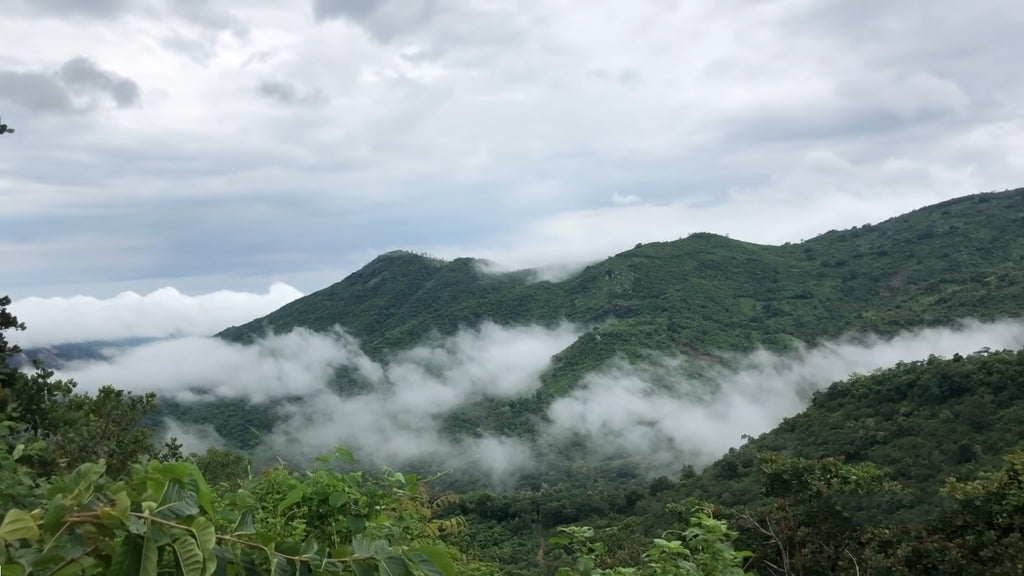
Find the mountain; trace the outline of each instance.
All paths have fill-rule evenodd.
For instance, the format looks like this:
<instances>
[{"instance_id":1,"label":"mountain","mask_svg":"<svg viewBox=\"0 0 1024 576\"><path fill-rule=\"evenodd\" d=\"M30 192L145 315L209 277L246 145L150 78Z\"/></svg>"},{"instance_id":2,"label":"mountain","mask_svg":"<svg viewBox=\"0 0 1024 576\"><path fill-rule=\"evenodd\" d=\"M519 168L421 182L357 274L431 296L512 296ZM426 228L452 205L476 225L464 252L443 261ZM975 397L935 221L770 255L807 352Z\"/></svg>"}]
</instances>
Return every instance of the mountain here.
<instances>
[{"instance_id":1,"label":"mountain","mask_svg":"<svg viewBox=\"0 0 1024 576\"><path fill-rule=\"evenodd\" d=\"M998 193L976 194L936 204L876 224L829 232L802 242L776 246L754 244L709 233L697 233L674 241L644 244L591 265L570 278L557 282L539 280L532 270L491 274L485 262L463 257L450 261L399 251L384 254L336 284L299 299L266 316L219 333L222 338L241 342L300 326L320 331L338 324L360 340L365 351L375 359L416 344L432 333L447 335L487 319L502 325L554 324L567 319L589 330L557 356L536 397L509 401L482 401L448 422L451 429L526 434L529 427L521 417L504 424L494 422L493 414L504 407L516 414L539 414L547 404L574 388L584 376L617 355L639 360L654 352L673 352L717 362L721 353L750 351L758 347L784 352L798 342L811 344L854 332L890 335L905 329L950 324L962 318L993 319L1022 315L1024 304L1024 188Z\"/></svg>"},{"instance_id":2,"label":"mountain","mask_svg":"<svg viewBox=\"0 0 1024 576\"><path fill-rule=\"evenodd\" d=\"M440 477L433 486L463 493L457 511L473 525L462 544L513 574L535 574L539 536L559 525L585 522L600 528L611 552L638 562L636 543L678 526L669 505L694 496L728 507L766 507L760 455L773 451L791 458L842 457L849 463L886 466L903 486L922 497L916 505L932 517L941 507L933 497L946 476L969 478L996 468L1003 454L1023 447L1019 432L1024 426L1024 351L963 351L954 357L908 362L836 383L818 382L809 407L698 472L673 451L682 477L649 477L651 453L596 456L574 440L543 446L537 433L553 403L575 392L586 375L604 367L617 356L640 361L666 352L690 359L680 369L713 374L759 346L777 352L794 352L845 335L890 335L916 328L953 325L966 318L993 320L1024 316L1024 189L968 196L933 205L876 224L829 232L802 242L776 246L759 245L701 232L674 241L645 244L590 265L572 277L557 282L540 279L533 270L493 274L487 262L466 258L448 261L403 251L383 254L342 281L293 302L264 317L223 331L219 337L241 343L300 327L321 331L338 325L359 339L366 354L384 363L417 344L489 320L502 325L557 325L565 319L585 328L583 335L555 355L537 393L520 398L479 400L443 416L443 432L450 438L478 438L488 432L521 440L535 448L534 465L501 493L478 489L488 482L465 470ZM183 421L206 423L237 445L251 447L251 427L267 431L279 416L272 405L220 400L184 406L164 401L162 411ZM767 559L773 552L756 531L745 532L745 543ZM813 472L830 466L855 475L875 469L796 463L792 470ZM361 393L351 374L339 374L335 387Z\"/></svg>"},{"instance_id":3,"label":"mountain","mask_svg":"<svg viewBox=\"0 0 1024 576\"><path fill-rule=\"evenodd\" d=\"M54 370L64 369L70 362L93 360L102 360L117 351L157 341L160 338L133 337L124 339L91 341L58 344L45 347L36 347L25 349L10 360L14 367L22 369L29 369L36 360L41 361L46 368Z\"/></svg>"}]
</instances>

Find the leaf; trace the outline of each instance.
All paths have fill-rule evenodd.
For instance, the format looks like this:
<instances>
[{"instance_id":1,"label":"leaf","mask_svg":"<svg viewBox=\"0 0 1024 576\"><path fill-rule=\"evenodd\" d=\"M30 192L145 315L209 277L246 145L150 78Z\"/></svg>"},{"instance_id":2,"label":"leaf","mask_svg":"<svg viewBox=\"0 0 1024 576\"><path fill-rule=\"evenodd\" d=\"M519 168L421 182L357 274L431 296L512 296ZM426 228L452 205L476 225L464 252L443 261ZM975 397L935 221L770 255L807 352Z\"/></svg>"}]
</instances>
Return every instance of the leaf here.
<instances>
[{"instance_id":1,"label":"leaf","mask_svg":"<svg viewBox=\"0 0 1024 576\"><path fill-rule=\"evenodd\" d=\"M376 542L362 535L355 535L352 540L353 556L365 558L375 556L378 547Z\"/></svg>"},{"instance_id":2,"label":"leaf","mask_svg":"<svg viewBox=\"0 0 1024 576\"><path fill-rule=\"evenodd\" d=\"M185 482L177 479L171 479L167 483L157 509L153 514L166 519L179 519L197 515L200 511L197 503L198 497L194 488L187 486Z\"/></svg>"},{"instance_id":3,"label":"leaf","mask_svg":"<svg viewBox=\"0 0 1024 576\"><path fill-rule=\"evenodd\" d=\"M253 512L252 508L245 508L239 516L232 530L232 535L251 534L255 532L253 520Z\"/></svg>"},{"instance_id":4,"label":"leaf","mask_svg":"<svg viewBox=\"0 0 1024 576\"><path fill-rule=\"evenodd\" d=\"M365 531L366 523L366 519L363 517L355 516L351 516L346 518L346 522L348 527L353 534L360 534Z\"/></svg>"},{"instance_id":5,"label":"leaf","mask_svg":"<svg viewBox=\"0 0 1024 576\"><path fill-rule=\"evenodd\" d=\"M68 511L68 508L64 500L58 496L57 498L51 501L44 516L43 531L49 534L57 532L64 523L64 519Z\"/></svg>"},{"instance_id":6,"label":"leaf","mask_svg":"<svg viewBox=\"0 0 1024 576\"><path fill-rule=\"evenodd\" d=\"M155 540L152 536L147 535L143 543L140 569L139 576L157 576L158 556L158 548Z\"/></svg>"},{"instance_id":7,"label":"leaf","mask_svg":"<svg viewBox=\"0 0 1024 576\"><path fill-rule=\"evenodd\" d=\"M115 496L115 504L113 512L127 524L130 512L131 500L125 491L120 491Z\"/></svg>"},{"instance_id":8,"label":"leaf","mask_svg":"<svg viewBox=\"0 0 1024 576\"><path fill-rule=\"evenodd\" d=\"M120 545L115 553L111 566L109 576L137 576L141 573L142 555L142 538L133 534L129 534L122 540Z\"/></svg>"},{"instance_id":9,"label":"leaf","mask_svg":"<svg viewBox=\"0 0 1024 576\"><path fill-rule=\"evenodd\" d=\"M191 527L196 534L197 543L202 552L212 551L216 543L216 533L214 525L210 521L204 517L198 517L193 522Z\"/></svg>"},{"instance_id":10,"label":"leaf","mask_svg":"<svg viewBox=\"0 0 1024 576\"><path fill-rule=\"evenodd\" d=\"M388 555L379 559L379 568L381 576L412 576L412 572L409 567L406 561L403 557L396 555Z\"/></svg>"},{"instance_id":11,"label":"leaf","mask_svg":"<svg viewBox=\"0 0 1024 576\"><path fill-rule=\"evenodd\" d=\"M330 506L335 507L339 507L343 505L349 501L349 495L343 492L332 492L329 497L329 502Z\"/></svg>"},{"instance_id":12,"label":"leaf","mask_svg":"<svg viewBox=\"0 0 1024 576\"><path fill-rule=\"evenodd\" d=\"M25 444L18 444L15 448L12 454L12 461L16 461L23 453L25 448Z\"/></svg>"},{"instance_id":13,"label":"leaf","mask_svg":"<svg viewBox=\"0 0 1024 576\"><path fill-rule=\"evenodd\" d=\"M291 576L294 572L292 565L282 557L275 557L272 566L271 576Z\"/></svg>"},{"instance_id":14,"label":"leaf","mask_svg":"<svg viewBox=\"0 0 1024 576\"><path fill-rule=\"evenodd\" d=\"M69 506L75 507L87 501L92 495L97 480L102 476L105 471L105 465L102 463L85 463L78 467L67 477L66 488L72 492L67 498Z\"/></svg>"},{"instance_id":15,"label":"leaf","mask_svg":"<svg viewBox=\"0 0 1024 576\"><path fill-rule=\"evenodd\" d=\"M334 455L337 459L347 462L351 463L355 462L355 457L352 451L342 446L336 448Z\"/></svg>"},{"instance_id":16,"label":"leaf","mask_svg":"<svg viewBox=\"0 0 1024 576\"><path fill-rule=\"evenodd\" d=\"M351 561L352 571L358 576L378 576L379 573L377 563L371 559L360 559Z\"/></svg>"},{"instance_id":17,"label":"leaf","mask_svg":"<svg viewBox=\"0 0 1024 576\"><path fill-rule=\"evenodd\" d=\"M0 539L10 542L15 540L24 539L31 541L36 540L39 536L39 531L32 517L28 512L18 509L12 509L6 514L2 523L0 523Z\"/></svg>"},{"instance_id":18,"label":"leaf","mask_svg":"<svg viewBox=\"0 0 1024 576\"><path fill-rule=\"evenodd\" d=\"M196 501L209 516L215 516L212 504L212 491L199 470L192 462L159 463L153 460L148 467L148 471L157 475L166 480L174 479L184 482L196 495Z\"/></svg>"},{"instance_id":19,"label":"leaf","mask_svg":"<svg viewBox=\"0 0 1024 576\"><path fill-rule=\"evenodd\" d=\"M301 548L299 552L299 556L305 557L314 555L319 548L319 545L312 537L308 537L303 543Z\"/></svg>"},{"instance_id":20,"label":"leaf","mask_svg":"<svg viewBox=\"0 0 1024 576\"><path fill-rule=\"evenodd\" d=\"M301 484L290 492L289 492L278 506L277 511L279 515L281 513L286 509L291 506L300 501L304 494L305 490L305 484Z\"/></svg>"},{"instance_id":21,"label":"leaf","mask_svg":"<svg viewBox=\"0 0 1024 576\"><path fill-rule=\"evenodd\" d=\"M204 576L204 559L195 540L189 536L182 535L171 542L176 554L183 576Z\"/></svg>"},{"instance_id":22,"label":"leaf","mask_svg":"<svg viewBox=\"0 0 1024 576\"><path fill-rule=\"evenodd\" d=\"M408 556L416 565L421 570L429 576L454 576L456 568L454 563L442 546L424 546L408 552Z\"/></svg>"}]
</instances>

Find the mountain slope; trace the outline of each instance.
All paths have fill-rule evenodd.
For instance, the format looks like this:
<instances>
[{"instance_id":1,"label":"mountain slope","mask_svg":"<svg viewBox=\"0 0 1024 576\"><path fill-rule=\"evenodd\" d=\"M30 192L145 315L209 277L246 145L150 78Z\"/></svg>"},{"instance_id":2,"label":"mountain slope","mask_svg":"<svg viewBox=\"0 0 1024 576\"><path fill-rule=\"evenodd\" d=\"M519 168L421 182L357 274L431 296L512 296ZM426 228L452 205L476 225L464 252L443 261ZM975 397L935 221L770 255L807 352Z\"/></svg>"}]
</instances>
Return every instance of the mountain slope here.
<instances>
[{"instance_id":1,"label":"mountain slope","mask_svg":"<svg viewBox=\"0 0 1024 576\"><path fill-rule=\"evenodd\" d=\"M319 330L338 324L363 341L365 351L379 358L392 351L412 346L433 331L449 334L487 319L503 324L554 324L564 318L593 328L559 356L557 365L546 380L545 395L560 395L584 374L617 354L636 358L651 350L703 355L756 348L785 349L795 340L811 343L853 331L891 334L906 328L945 324L964 317L992 319L1024 313L1024 205L1024 188L1011 191L967 196L911 212L876 225L830 232L798 244L779 246L756 245L702 232L674 241L641 245L595 264L562 282L531 281L531 271L497 274L482 272L479 261L462 258L450 262L404 252L384 254L338 283L300 299L267 316L220 333L225 338L241 342L262 335L269 328L284 332L298 325Z\"/></svg>"},{"instance_id":2,"label":"mountain slope","mask_svg":"<svg viewBox=\"0 0 1024 576\"><path fill-rule=\"evenodd\" d=\"M932 357L927 360L904 363L866 375L856 375L815 394L807 409L727 454L699 474L683 480L680 485L640 504L653 517L664 503L683 497L695 496L728 506L753 506L761 501L757 455L769 452L810 459L841 457L850 463L871 462L891 470L895 479L918 495L935 495L947 477L970 478L999 467L1005 454L1024 448L1024 350L984 351L946 359ZM925 507L937 505L938 499L923 497L921 501Z\"/></svg>"}]
</instances>

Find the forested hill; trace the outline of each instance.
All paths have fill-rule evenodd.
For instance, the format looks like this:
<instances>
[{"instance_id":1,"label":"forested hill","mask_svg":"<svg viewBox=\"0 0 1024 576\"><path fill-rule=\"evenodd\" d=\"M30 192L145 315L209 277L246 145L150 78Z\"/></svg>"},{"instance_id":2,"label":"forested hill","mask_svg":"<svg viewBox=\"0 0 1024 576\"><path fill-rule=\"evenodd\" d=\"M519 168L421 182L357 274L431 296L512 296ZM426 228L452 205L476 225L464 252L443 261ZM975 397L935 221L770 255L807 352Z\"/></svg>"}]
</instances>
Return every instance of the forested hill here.
<instances>
[{"instance_id":1,"label":"forested hill","mask_svg":"<svg viewBox=\"0 0 1024 576\"><path fill-rule=\"evenodd\" d=\"M760 499L757 456L769 451L809 459L840 457L847 462L870 462L889 469L902 484L918 493L937 493L947 477L973 478L980 472L998 468L1005 454L1024 448L1024 350L980 351L972 354L903 363L868 375L856 375L815 394L808 408L728 454L680 487L679 494L698 495L719 503L731 505L752 505Z\"/></svg>"},{"instance_id":2,"label":"forested hill","mask_svg":"<svg viewBox=\"0 0 1024 576\"><path fill-rule=\"evenodd\" d=\"M800 243L777 246L759 245L701 232L675 241L645 244L606 259L561 282L537 281L531 270L500 274L483 272L480 261L466 258L447 261L401 251L382 255L340 282L291 303L265 317L221 332L222 337L240 342L265 334L268 328L280 332L299 326L322 330L338 324L360 339L368 353L374 356L413 345L432 331L448 334L486 319L502 324L553 324L565 318L594 328L561 355L549 383L560 389L617 353L633 356L648 350L673 350L694 354L749 350L759 345L783 349L795 339L810 343L856 330L888 334L907 328L948 323L963 317L990 319L1019 315L1024 309L1024 204L1024 188L998 193L975 194L934 205L877 224L826 233Z\"/></svg>"}]
</instances>

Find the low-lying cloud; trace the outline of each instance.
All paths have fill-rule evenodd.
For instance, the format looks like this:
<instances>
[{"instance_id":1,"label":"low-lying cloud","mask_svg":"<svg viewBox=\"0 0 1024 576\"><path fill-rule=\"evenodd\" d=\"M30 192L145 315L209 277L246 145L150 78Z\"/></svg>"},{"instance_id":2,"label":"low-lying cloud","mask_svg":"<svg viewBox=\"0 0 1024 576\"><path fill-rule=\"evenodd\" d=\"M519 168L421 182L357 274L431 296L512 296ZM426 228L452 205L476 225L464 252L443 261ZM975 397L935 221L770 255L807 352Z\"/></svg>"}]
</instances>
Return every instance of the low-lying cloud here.
<instances>
[{"instance_id":1,"label":"low-lying cloud","mask_svg":"<svg viewBox=\"0 0 1024 576\"><path fill-rule=\"evenodd\" d=\"M552 356L569 346L582 332L573 325L504 327L487 322L449 337L436 337L382 360L371 358L361 351L360 342L341 329L319 334L301 328L243 345L212 338L186 337L112 351L107 360L72 363L59 375L75 378L86 391L104 384L153 392L184 403L220 398L277 403L278 422L268 439L297 459L331 451L339 444L353 448L361 460L395 465L427 459L452 464L471 460L498 480L529 466L539 449L571 439L583 439L595 456L628 454L665 470L676 469L684 462L705 466L742 441L741 436L762 434L805 407L812 393L851 375L937 355L967 354L984 348L999 349L1024 347L1024 321L1009 320L991 323L965 321L956 327L910 331L888 339L876 337L846 338L783 355L763 351L731 358L721 366L698 365L683 356L661 356L641 364L617 360L584 378L579 388L550 404L536 446L521 439L484 434L452 438L441 432L441 419L481 399L530 397L541 385L541 375L551 366ZM188 437L191 443L204 446L217 441L207 428L198 428ZM340 391L335 375L343 367L356 386Z\"/></svg>"},{"instance_id":2,"label":"low-lying cloud","mask_svg":"<svg viewBox=\"0 0 1024 576\"><path fill-rule=\"evenodd\" d=\"M762 351L734 360L732 369L714 368L706 381L680 376L687 361L680 357L665 357L640 365L618 360L605 370L587 375L581 388L554 402L547 412L551 422L545 431L550 439L581 436L599 453L646 454L649 461L677 469L681 459L700 466L710 464L730 448L741 444L743 435L758 436L807 407L811 394L855 373L866 373L902 362L924 359L932 354L949 357L956 353L967 354L983 349L1015 349L1024 346L1024 322L1017 320L985 323L965 320L957 329L937 328L906 332L888 340L877 337L845 338L784 356Z\"/></svg>"},{"instance_id":3,"label":"low-lying cloud","mask_svg":"<svg viewBox=\"0 0 1024 576\"><path fill-rule=\"evenodd\" d=\"M473 460L497 477L529 463L530 448L517 439L493 437L448 440L439 431L440 418L468 403L488 398L514 398L530 395L540 387L540 376L551 366L552 356L570 345L581 332L569 323L554 327L504 327L487 322L474 329L465 329L448 338L437 338L378 363L363 353L357 340L339 328L325 334L299 329L244 345L213 338L189 337L151 343L128 349L111 349L108 360L72 362L59 375L77 380L84 391L106 384L139 391L154 391L164 397L187 403L215 399L243 399L253 402L278 402L280 421L271 435L272 443L289 447L295 457L330 452L340 443L351 447L364 459L398 463L415 459ZM337 368L351 367L365 389L340 394L333 384Z\"/></svg>"},{"instance_id":4,"label":"low-lying cloud","mask_svg":"<svg viewBox=\"0 0 1024 576\"><path fill-rule=\"evenodd\" d=\"M116 340L128 338L159 338L185 336L212 335L228 326L242 323L265 315L302 296L301 292L284 283L273 283L264 294L223 290L194 296L186 295L169 286L143 295L128 291L107 299L84 296L43 298L33 297L15 300L9 308L30 330L11 336L22 347L32 347L77 342Z\"/></svg>"}]
</instances>

